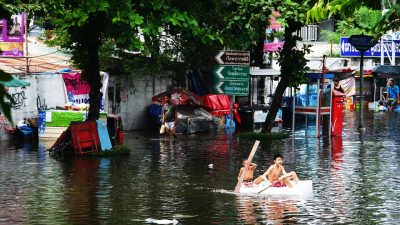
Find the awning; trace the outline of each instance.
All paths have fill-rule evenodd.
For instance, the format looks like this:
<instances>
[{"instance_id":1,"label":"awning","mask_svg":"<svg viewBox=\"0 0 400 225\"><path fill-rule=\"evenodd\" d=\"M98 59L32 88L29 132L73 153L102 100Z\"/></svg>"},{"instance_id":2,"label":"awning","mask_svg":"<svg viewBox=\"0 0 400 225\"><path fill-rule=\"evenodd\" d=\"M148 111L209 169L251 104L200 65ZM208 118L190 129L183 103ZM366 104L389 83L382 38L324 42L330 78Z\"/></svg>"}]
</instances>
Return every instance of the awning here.
<instances>
[{"instance_id":1,"label":"awning","mask_svg":"<svg viewBox=\"0 0 400 225\"><path fill-rule=\"evenodd\" d=\"M373 73L375 78L395 78L400 79L400 66L386 65L380 65L373 68Z\"/></svg>"},{"instance_id":2,"label":"awning","mask_svg":"<svg viewBox=\"0 0 400 225\"><path fill-rule=\"evenodd\" d=\"M18 79L13 76L12 75L12 80L8 81L0 81L0 84L4 85L2 86L11 87L21 87L30 86L30 83L26 81Z\"/></svg>"},{"instance_id":3,"label":"awning","mask_svg":"<svg viewBox=\"0 0 400 225\"><path fill-rule=\"evenodd\" d=\"M279 76L280 74L280 70L270 69L263 69L255 68L251 68L250 71L250 75L253 76Z\"/></svg>"},{"instance_id":4,"label":"awning","mask_svg":"<svg viewBox=\"0 0 400 225\"><path fill-rule=\"evenodd\" d=\"M306 73L305 76L313 80L320 79L322 79L322 73ZM334 74L330 73L325 73L324 76L325 79L332 79L334 78Z\"/></svg>"}]
</instances>

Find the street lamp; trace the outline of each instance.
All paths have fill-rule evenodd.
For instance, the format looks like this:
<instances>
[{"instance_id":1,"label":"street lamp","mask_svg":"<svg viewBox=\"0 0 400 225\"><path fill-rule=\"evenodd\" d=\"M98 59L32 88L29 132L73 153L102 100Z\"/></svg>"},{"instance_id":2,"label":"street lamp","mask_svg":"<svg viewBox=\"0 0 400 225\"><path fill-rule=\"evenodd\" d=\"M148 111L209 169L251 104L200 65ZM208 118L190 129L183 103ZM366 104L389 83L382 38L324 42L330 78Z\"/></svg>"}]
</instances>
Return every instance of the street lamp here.
<instances>
[{"instance_id":1,"label":"street lamp","mask_svg":"<svg viewBox=\"0 0 400 225\"><path fill-rule=\"evenodd\" d=\"M359 51L361 56L360 59L360 109L359 126L359 130L364 130L363 120L364 118L364 99L363 90L364 84L363 69L364 53L372 47L377 43L373 38L372 36L368 36L363 34L359 35L354 35L350 36L349 41L349 43L353 46Z\"/></svg>"}]
</instances>

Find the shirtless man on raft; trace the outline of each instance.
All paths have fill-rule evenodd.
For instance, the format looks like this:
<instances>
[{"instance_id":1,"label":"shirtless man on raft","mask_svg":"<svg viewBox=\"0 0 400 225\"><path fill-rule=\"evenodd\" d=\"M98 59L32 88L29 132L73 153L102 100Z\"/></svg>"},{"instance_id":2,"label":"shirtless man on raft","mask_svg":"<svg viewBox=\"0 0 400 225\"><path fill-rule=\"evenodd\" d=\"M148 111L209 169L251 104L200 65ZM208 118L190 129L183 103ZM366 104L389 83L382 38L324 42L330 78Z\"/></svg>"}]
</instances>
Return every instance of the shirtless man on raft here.
<instances>
[{"instance_id":1,"label":"shirtless man on raft","mask_svg":"<svg viewBox=\"0 0 400 225\"><path fill-rule=\"evenodd\" d=\"M240 176L241 177L244 170L246 166L247 165L248 165L248 169L243 179L243 184L248 187L252 187L253 183L253 174L257 166L257 164L253 163L252 162L249 166L249 161L247 160L243 160L242 164L243 166L240 170L238 177L238 180L240 180Z\"/></svg>"},{"instance_id":2,"label":"shirtless man on raft","mask_svg":"<svg viewBox=\"0 0 400 225\"><path fill-rule=\"evenodd\" d=\"M299 178L298 178L296 173L293 171L287 174L282 165L283 160L283 156L279 154L275 154L277 155L274 155L274 164L270 166L266 172L255 180L254 183L258 185L259 184L263 181L268 181L271 185L272 183L272 187L286 187L286 186L290 188L293 187L293 183L290 182L293 181L297 184L299 182ZM282 176L280 175L283 174Z\"/></svg>"}]
</instances>

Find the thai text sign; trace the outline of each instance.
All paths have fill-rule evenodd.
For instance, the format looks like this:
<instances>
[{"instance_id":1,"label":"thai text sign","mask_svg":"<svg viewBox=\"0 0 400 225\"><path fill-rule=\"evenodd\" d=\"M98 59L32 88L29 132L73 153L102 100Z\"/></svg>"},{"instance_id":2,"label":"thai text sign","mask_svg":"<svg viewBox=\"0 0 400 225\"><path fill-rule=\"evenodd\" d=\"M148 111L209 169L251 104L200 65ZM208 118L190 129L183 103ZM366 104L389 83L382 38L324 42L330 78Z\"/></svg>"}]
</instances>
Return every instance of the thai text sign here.
<instances>
[{"instance_id":1,"label":"thai text sign","mask_svg":"<svg viewBox=\"0 0 400 225\"><path fill-rule=\"evenodd\" d=\"M221 50L223 51L219 51L217 55L215 57L216 61L220 64L231 65L250 65L250 52L248 51L243 51L225 50Z\"/></svg>"},{"instance_id":2,"label":"thai text sign","mask_svg":"<svg viewBox=\"0 0 400 225\"><path fill-rule=\"evenodd\" d=\"M343 57L360 57L360 51L359 51L353 46L348 42L349 38L347 37L342 37L340 41L340 55ZM364 52L364 57L380 57L381 55L381 45L379 41L377 44L376 44L368 50ZM393 52L392 46L392 42L390 41L384 41L384 50L388 51L390 57L392 54L392 50ZM398 57L400 56L400 40L395 40L395 47L394 52L395 50L395 56ZM387 52L385 51L385 56L387 56Z\"/></svg>"},{"instance_id":3,"label":"thai text sign","mask_svg":"<svg viewBox=\"0 0 400 225\"><path fill-rule=\"evenodd\" d=\"M65 84L67 95L67 101L71 103L78 104L88 104L89 98L90 87L87 83L87 82L82 79L81 78L81 73L79 72L77 73L66 73L62 74L63 79Z\"/></svg>"},{"instance_id":4,"label":"thai text sign","mask_svg":"<svg viewBox=\"0 0 400 225\"><path fill-rule=\"evenodd\" d=\"M66 101L74 105L81 104L89 104L89 99L90 87L86 81L81 78L81 72L75 73L62 73L62 77L64 81L66 89ZM104 111L105 94L107 89L108 83L108 79L109 75L104 72L100 72L102 86L100 90L102 94L102 97L100 105L100 109Z\"/></svg>"},{"instance_id":5,"label":"thai text sign","mask_svg":"<svg viewBox=\"0 0 400 225\"><path fill-rule=\"evenodd\" d=\"M223 94L230 94L238 96L247 96L248 94L249 82L248 80L244 81L245 80L239 81L225 80L221 80L214 86L216 93Z\"/></svg>"},{"instance_id":6,"label":"thai text sign","mask_svg":"<svg viewBox=\"0 0 400 225\"><path fill-rule=\"evenodd\" d=\"M249 78L249 74L250 70L249 66L236 66L222 65L224 66L219 66L214 72L214 82L216 83L220 80L248 80Z\"/></svg>"}]
</instances>

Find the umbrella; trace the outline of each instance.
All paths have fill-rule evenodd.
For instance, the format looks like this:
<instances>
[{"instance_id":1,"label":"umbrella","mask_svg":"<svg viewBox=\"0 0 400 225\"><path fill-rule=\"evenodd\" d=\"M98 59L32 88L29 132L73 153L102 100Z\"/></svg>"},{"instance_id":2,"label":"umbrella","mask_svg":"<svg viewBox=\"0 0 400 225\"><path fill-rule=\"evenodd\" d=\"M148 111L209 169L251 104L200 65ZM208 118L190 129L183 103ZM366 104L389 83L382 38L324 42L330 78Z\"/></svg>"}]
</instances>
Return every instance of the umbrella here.
<instances>
[{"instance_id":1,"label":"umbrella","mask_svg":"<svg viewBox=\"0 0 400 225\"><path fill-rule=\"evenodd\" d=\"M196 94L192 92L182 89L175 89L168 91L164 92L152 97L152 101L154 104L158 104L163 105L166 103L164 98L166 94L170 94L171 96L171 102L177 105L181 105L193 103L194 104L200 105L202 102L202 98Z\"/></svg>"},{"instance_id":2,"label":"umbrella","mask_svg":"<svg viewBox=\"0 0 400 225\"><path fill-rule=\"evenodd\" d=\"M18 79L13 76L11 80L9 81L0 81L0 84L4 85L2 86L11 87L21 87L30 86L30 83L26 81Z\"/></svg>"}]
</instances>

